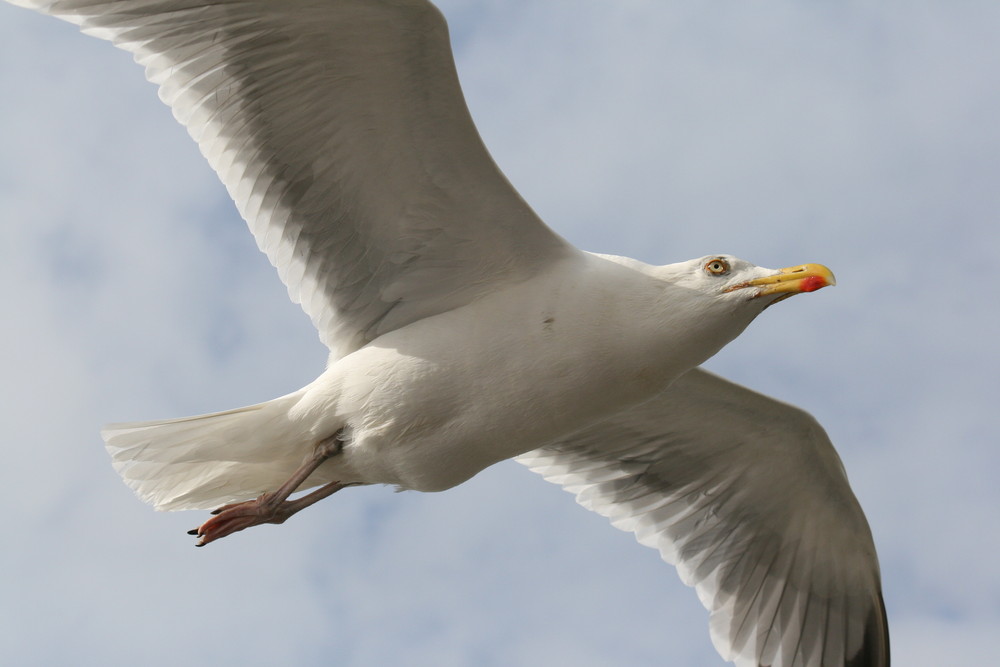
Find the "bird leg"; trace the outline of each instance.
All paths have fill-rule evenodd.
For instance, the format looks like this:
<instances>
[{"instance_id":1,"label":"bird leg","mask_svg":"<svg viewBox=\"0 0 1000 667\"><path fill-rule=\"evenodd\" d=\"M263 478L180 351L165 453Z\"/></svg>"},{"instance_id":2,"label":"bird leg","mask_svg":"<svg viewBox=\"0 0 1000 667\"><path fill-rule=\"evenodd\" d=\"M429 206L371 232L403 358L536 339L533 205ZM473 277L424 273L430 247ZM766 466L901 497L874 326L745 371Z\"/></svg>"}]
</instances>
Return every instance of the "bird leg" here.
<instances>
[{"instance_id":1,"label":"bird leg","mask_svg":"<svg viewBox=\"0 0 1000 667\"><path fill-rule=\"evenodd\" d=\"M213 517L197 528L187 532L200 538L195 545L200 547L226 536L252 526L267 523L281 524L294 514L343 488L357 483L331 482L295 500L288 500L289 496L324 462L341 451L343 446L342 431L338 431L334 435L319 442L310 458L298 468L284 484L273 492L265 493L253 500L223 506L213 511Z\"/></svg>"}]
</instances>

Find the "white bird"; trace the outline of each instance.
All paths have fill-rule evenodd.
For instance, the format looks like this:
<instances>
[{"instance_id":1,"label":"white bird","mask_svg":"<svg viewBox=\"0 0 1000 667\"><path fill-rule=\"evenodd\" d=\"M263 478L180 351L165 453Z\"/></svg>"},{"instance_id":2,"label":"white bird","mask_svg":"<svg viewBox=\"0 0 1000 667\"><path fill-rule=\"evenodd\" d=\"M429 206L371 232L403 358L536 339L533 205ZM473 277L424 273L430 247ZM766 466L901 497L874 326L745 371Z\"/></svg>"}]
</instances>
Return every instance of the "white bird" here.
<instances>
[{"instance_id":1,"label":"white bird","mask_svg":"<svg viewBox=\"0 0 1000 667\"><path fill-rule=\"evenodd\" d=\"M434 492L460 484L494 462L513 457L577 495L578 501L660 551L711 612L711 638L722 656L741 665L889 665L888 632L872 535L831 442L810 415L695 368L737 336L765 308L784 297L834 284L830 271L816 264L771 271L724 254L661 266L578 250L547 228L507 182L481 143L461 94L444 19L428 1L409 0L11 0L67 20L133 54L218 174L295 301L302 304L331 352L327 370L304 389L265 403L216 414L156 422L112 425L103 432L116 469L141 498L162 510L222 508L194 532L202 545L258 523L276 522L348 485L380 484Z\"/></svg>"}]
</instances>

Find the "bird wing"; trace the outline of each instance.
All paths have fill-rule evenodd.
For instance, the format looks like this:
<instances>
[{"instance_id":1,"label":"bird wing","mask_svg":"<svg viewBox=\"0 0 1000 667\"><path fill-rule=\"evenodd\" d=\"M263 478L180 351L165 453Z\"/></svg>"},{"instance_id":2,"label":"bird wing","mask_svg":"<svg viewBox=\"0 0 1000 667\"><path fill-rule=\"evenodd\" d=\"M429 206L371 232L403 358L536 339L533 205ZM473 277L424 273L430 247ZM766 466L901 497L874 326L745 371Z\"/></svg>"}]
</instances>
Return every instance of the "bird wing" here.
<instances>
[{"instance_id":1,"label":"bird wing","mask_svg":"<svg viewBox=\"0 0 1000 667\"><path fill-rule=\"evenodd\" d=\"M889 664L888 633L873 538L861 508L851 490L839 458L821 426L806 413L696 368L657 397L547 446L518 457L518 461L574 494L580 504L609 518L616 527L635 533L639 543L658 549L664 561L676 565L683 582L694 587L710 615L711 639L723 657L742 666L859 665L881 667Z\"/></svg>"},{"instance_id":2,"label":"bird wing","mask_svg":"<svg viewBox=\"0 0 1000 667\"><path fill-rule=\"evenodd\" d=\"M427 316L458 307L499 286L531 277L560 257L576 251L542 223L503 176L482 143L464 101L456 73L445 20L431 3L421 0L141 0L11 0L17 4L63 18L133 54L220 177L262 249L277 268L293 301L301 304L334 354L345 354L381 334Z\"/></svg>"}]
</instances>

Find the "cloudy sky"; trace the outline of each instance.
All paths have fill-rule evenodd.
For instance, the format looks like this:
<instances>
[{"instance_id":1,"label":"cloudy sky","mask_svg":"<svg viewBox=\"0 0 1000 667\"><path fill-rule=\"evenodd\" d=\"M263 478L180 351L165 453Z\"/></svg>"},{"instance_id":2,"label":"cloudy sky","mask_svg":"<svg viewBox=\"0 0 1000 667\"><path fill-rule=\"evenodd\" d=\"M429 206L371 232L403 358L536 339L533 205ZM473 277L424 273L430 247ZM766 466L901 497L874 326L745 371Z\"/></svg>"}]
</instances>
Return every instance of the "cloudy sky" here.
<instances>
[{"instance_id":1,"label":"cloudy sky","mask_svg":"<svg viewBox=\"0 0 1000 667\"><path fill-rule=\"evenodd\" d=\"M255 403L294 390L318 375L326 356L307 318L294 306L198 151L127 55L58 21L0 3L0 351L0 493L5 536L0 554L0 661L5 664L198 665L719 665L698 599L656 555L514 462L501 463L453 491L428 495L371 488L346 490L279 527L266 525L197 550L184 532L204 520L203 513L160 514L141 504L113 473L97 432L104 422L183 416ZM880 555L896 663L911 666L982 665L992 655L1000 622L998 388L997 250L1000 238L1000 3L969 0L686 2L682 0L443 0L469 105L489 148L515 185L551 226L584 249L625 254L660 264L725 251L769 267L816 261L833 267L840 285L772 309L708 365L717 372L812 411L831 433L869 518Z\"/></svg>"}]
</instances>

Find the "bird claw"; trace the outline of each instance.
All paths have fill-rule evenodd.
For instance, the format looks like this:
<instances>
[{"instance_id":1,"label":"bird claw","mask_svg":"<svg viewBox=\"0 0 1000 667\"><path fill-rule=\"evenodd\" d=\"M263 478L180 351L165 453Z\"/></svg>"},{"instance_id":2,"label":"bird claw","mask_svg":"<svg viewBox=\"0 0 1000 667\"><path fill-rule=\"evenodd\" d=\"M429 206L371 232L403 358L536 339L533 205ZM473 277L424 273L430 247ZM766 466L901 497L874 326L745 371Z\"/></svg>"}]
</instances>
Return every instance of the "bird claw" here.
<instances>
[{"instance_id":1,"label":"bird claw","mask_svg":"<svg viewBox=\"0 0 1000 667\"><path fill-rule=\"evenodd\" d=\"M268 493L253 500L223 506L211 512L213 517L194 530L188 531L188 535L193 535L200 538L195 546L203 546L211 542L253 526L268 523L283 523L288 514L279 511L283 503L274 503Z\"/></svg>"}]
</instances>

